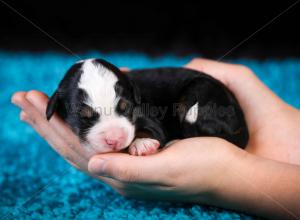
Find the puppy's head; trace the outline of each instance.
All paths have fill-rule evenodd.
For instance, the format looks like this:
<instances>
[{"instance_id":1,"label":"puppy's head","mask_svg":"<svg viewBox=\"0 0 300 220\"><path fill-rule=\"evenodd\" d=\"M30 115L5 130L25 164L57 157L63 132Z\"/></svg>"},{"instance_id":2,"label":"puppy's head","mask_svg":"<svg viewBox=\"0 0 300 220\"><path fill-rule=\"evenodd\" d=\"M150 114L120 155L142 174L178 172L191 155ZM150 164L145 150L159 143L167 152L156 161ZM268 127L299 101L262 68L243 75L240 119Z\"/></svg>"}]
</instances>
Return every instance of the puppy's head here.
<instances>
[{"instance_id":1,"label":"puppy's head","mask_svg":"<svg viewBox=\"0 0 300 220\"><path fill-rule=\"evenodd\" d=\"M135 135L134 117L133 113L134 107L140 103L140 96L139 92L132 82L116 67L109 63L101 59L90 59L79 61L70 68L61 82L58 88L50 99L47 107L46 114L48 121L56 111L60 117L64 119L74 132L80 139L83 145L91 147L98 153L117 151L126 148L132 141Z\"/></svg>"}]
</instances>

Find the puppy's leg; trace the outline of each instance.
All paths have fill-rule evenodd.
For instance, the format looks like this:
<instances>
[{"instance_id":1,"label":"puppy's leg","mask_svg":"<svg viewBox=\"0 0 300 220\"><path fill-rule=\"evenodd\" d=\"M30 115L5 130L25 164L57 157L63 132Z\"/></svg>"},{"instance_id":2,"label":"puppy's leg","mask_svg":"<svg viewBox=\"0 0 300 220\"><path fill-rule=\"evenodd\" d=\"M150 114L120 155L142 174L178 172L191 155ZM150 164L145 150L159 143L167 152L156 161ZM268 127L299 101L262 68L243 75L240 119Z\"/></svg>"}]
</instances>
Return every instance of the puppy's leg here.
<instances>
[{"instance_id":1,"label":"puppy's leg","mask_svg":"<svg viewBox=\"0 0 300 220\"><path fill-rule=\"evenodd\" d=\"M130 154L139 156L144 155L149 155L157 152L158 148L165 145L166 141L166 135L164 130L162 126L159 121L154 118L148 118L144 116L137 118L136 123L136 138L131 144L129 147L129 152Z\"/></svg>"},{"instance_id":2,"label":"puppy's leg","mask_svg":"<svg viewBox=\"0 0 300 220\"><path fill-rule=\"evenodd\" d=\"M131 144L129 147L129 152L131 155L142 156L149 155L157 152L158 149L160 145L159 141L149 138L136 138Z\"/></svg>"}]
</instances>

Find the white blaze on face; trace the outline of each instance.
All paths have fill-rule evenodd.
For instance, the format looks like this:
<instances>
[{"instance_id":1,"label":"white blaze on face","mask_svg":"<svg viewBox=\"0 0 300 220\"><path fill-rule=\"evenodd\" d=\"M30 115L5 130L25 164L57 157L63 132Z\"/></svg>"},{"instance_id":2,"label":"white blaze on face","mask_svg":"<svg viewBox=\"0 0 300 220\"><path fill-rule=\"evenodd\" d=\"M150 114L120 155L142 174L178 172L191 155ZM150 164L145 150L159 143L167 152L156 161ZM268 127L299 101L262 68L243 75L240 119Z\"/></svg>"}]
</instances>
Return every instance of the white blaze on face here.
<instances>
[{"instance_id":1,"label":"white blaze on face","mask_svg":"<svg viewBox=\"0 0 300 220\"><path fill-rule=\"evenodd\" d=\"M99 121L92 127L90 129L87 135L88 144L92 146L97 152L107 152L109 151L120 150L128 146L134 138L135 128L131 122L125 117L116 113L116 107L120 98L115 91L115 85L118 80L117 76L107 68L91 59L83 61L82 74L78 84L78 87L84 90L88 96L84 103L95 109L94 111L98 112L100 116ZM104 134L110 134L110 138L117 138L119 143L114 150L105 142L108 136ZM115 135L111 133L114 131L118 131Z\"/></svg>"},{"instance_id":2,"label":"white blaze on face","mask_svg":"<svg viewBox=\"0 0 300 220\"><path fill-rule=\"evenodd\" d=\"M193 124L191 123L195 123L198 117L198 102L196 102L188 111L185 117L185 120L190 123Z\"/></svg>"}]
</instances>

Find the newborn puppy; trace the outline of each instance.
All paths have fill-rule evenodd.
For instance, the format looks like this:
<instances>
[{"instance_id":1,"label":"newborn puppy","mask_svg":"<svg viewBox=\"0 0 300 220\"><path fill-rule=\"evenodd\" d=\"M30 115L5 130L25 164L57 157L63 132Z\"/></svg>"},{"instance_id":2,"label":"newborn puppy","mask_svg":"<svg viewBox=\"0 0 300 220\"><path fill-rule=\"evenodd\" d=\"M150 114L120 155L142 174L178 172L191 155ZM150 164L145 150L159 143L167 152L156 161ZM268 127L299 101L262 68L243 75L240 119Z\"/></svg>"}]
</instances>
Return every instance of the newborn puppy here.
<instances>
[{"instance_id":1,"label":"newborn puppy","mask_svg":"<svg viewBox=\"0 0 300 220\"><path fill-rule=\"evenodd\" d=\"M235 97L222 83L203 73L183 68L163 68L136 70L124 74L115 66L101 59L88 59L76 63L68 71L49 101L46 112L48 121L55 111L70 127L79 138L83 146L90 148L96 153L119 151L129 147L129 153L136 155L146 155L155 153L160 146L165 146L170 140L201 136L213 136L223 138L243 148L248 143L248 132L242 111Z\"/></svg>"}]
</instances>

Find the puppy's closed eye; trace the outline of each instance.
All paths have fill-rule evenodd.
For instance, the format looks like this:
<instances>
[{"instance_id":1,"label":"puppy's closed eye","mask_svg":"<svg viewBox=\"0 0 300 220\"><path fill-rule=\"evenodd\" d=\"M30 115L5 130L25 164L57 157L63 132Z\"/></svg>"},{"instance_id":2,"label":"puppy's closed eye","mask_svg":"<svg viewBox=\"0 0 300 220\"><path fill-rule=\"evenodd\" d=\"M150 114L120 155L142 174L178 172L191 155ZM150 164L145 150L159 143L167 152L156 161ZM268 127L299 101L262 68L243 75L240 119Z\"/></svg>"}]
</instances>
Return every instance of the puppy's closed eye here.
<instances>
[{"instance_id":1,"label":"puppy's closed eye","mask_svg":"<svg viewBox=\"0 0 300 220\"><path fill-rule=\"evenodd\" d=\"M133 106L132 107L132 103L127 100L123 98L121 99L120 100L118 104L118 107L117 107L119 111L123 113L125 112L129 113Z\"/></svg>"},{"instance_id":2,"label":"puppy's closed eye","mask_svg":"<svg viewBox=\"0 0 300 220\"><path fill-rule=\"evenodd\" d=\"M79 113L82 118L88 118L86 119L97 117L98 115L99 114L92 109L94 108L89 107L91 106L85 105L81 108Z\"/></svg>"},{"instance_id":3,"label":"puppy's closed eye","mask_svg":"<svg viewBox=\"0 0 300 220\"><path fill-rule=\"evenodd\" d=\"M127 100L123 99L121 99L119 103L119 106L120 110L125 111L129 105L129 102Z\"/></svg>"}]
</instances>

